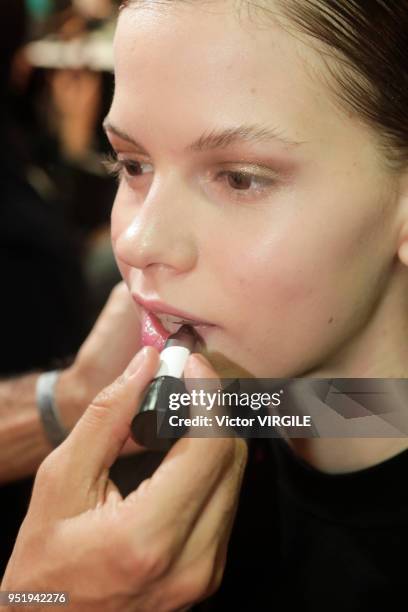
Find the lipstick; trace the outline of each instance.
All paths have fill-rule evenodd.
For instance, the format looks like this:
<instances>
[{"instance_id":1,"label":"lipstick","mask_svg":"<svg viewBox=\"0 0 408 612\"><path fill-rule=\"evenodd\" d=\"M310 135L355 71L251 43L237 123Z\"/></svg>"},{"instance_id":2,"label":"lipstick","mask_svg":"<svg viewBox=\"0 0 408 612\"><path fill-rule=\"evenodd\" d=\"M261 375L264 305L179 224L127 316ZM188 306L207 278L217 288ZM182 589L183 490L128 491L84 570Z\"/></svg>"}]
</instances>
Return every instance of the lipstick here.
<instances>
[{"instance_id":1,"label":"lipstick","mask_svg":"<svg viewBox=\"0 0 408 612\"><path fill-rule=\"evenodd\" d=\"M189 325L183 325L177 332L169 336L160 355L160 363L157 373L146 389L139 411L132 420L131 427L131 434L134 441L150 450L168 451L178 438L158 438L158 429L161 421L163 421L169 405L169 394L174 393L185 393L186 391L182 378L185 365L189 355L194 351L198 338L194 329Z\"/></svg>"}]
</instances>

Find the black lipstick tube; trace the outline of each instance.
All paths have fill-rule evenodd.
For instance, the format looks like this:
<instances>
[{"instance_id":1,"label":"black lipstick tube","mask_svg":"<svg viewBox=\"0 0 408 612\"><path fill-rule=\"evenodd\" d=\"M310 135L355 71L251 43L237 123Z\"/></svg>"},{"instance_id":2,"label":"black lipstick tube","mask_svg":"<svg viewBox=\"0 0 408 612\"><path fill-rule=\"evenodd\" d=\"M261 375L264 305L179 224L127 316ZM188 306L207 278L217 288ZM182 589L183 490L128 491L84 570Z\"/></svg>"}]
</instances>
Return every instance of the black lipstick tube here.
<instances>
[{"instance_id":1,"label":"black lipstick tube","mask_svg":"<svg viewBox=\"0 0 408 612\"><path fill-rule=\"evenodd\" d=\"M148 386L144 395L139 411L132 420L131 427L131 434L134 441L149 450L168 451L178 438L159 437L158 432L161 422L165 422L165 416L168 410L170 394L187 392L182 378L185 365L189 355L193 352L198 338L194 328L188 325L183 325L176 333L169 336L160 355L160 363L159 368L154 378ZM185 432L180 428L180 437Z\"/></svg>"}]
</instances>

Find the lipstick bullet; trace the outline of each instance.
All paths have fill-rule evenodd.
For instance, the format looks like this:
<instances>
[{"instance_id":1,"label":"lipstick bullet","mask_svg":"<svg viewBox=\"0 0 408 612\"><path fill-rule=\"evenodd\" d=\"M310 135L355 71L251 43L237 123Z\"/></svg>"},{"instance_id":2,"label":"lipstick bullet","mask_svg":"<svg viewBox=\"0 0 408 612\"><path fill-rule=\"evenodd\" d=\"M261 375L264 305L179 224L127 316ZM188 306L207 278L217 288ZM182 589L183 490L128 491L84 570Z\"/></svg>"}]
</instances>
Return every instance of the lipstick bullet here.
<instances>
[{"instance_id":1,"label":"lipstick bullet","mask_svg":"<svg viewBox=\"0 0 408 612\"><path fill-rule=\"evenodd\" d=\"M132 420L131 427L131 434L134 441L150 450L167 451L177 441L177 437L172 438L158 437L158 431L161 423L165 422L165 417L169 404L169 397L171 393L185 393L186 389L182 378L185 365L189 355L193 352L198 339L194 328L188 325L183 325L176 333L169 336L160 355L160 365L154 378L148 386L144 395L139 411ZM179 430L180 437L184 432ZM184 406L184 410L189 408Z\"/></svg>"}]
</instances>

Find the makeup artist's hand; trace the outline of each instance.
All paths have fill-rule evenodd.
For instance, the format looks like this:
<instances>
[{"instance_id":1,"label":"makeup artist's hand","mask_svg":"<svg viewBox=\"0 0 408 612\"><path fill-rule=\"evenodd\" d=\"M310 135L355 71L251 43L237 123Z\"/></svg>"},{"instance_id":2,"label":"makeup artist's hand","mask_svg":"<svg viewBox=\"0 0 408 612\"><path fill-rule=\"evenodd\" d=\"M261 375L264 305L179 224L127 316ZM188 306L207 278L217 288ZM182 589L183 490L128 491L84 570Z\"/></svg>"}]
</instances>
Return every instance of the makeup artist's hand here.
<instances>
[{"instance_id":1,"label":"makeup artist's hand","mask_svg":"<svg viewBox=\"0 0 408 612\"><path fill-rule=\"evenodd\" d=\"M140 309L132 299L125 284L121 281L112 291L108 300L92 330L79 351L73 364L61 373L56 388L56 400L64 423L68 430L72 428L95 396L102 389L113 382L123 371L133 356L141 347Z\"/></svg>"},{"instance_id":2,"label":"makeup artist's hand","mask_svg":"<svg viewBox=\"0 0 408 612\"><path fill-rule=\"evenodd\" d=\"M21 529L1 587L4 591L67 591L71 604L67 608L80 611L129 612L161 612L184 610L213 593L221 582L228 542L247 456L246 443L238 438L182 438L176 442L154 474L124 500L109 478L109 471L129 433L129 426L140 402L143 390L156 371L160 355L152 348L146 348L136 356L125 373L97 396L66 440L46 458L38 471L28 512ZM184 373L187 378L217 378L210 364L194 355L189 358Z\"/></svg>"}]
</instances>

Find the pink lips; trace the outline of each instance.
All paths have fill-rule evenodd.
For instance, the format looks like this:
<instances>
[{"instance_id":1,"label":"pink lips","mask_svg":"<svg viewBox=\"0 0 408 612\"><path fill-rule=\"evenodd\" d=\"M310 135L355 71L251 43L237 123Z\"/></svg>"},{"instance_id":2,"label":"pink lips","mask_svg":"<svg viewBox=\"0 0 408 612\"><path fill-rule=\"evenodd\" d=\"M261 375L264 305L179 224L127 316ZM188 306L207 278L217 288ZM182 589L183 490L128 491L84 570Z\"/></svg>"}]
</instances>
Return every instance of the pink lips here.
<instances>
[{"instance_id":1,"label":"pink lips","mask_svg":"<svg viewBox=\"0 0 408 612\"><path fill-rule=\"evenodd\" d=\"M142 322L142 345L155 347L160 353L163 349L166 341L170 334L163 326L158 318L154 314L143 309Z\"/></svg>"},{"instance_id":2,"label":"pink lips","mask_svg":"<svg viewBox=\"0 0 408 612\"><path fill-rule=\"evenodd\" d=\"M132 294L133 300L143 308L142 323L142 342L143 346L152 346L160 352L164 347L167 338L171 335L163 326L161 322L154 313L169 314L177 317L182 321L200 328L214 327L214 325L204 320L193 318L187 313L173 308L160 301L154 300L147 300L136 294Z\"/></svg>"}]
</instances>

